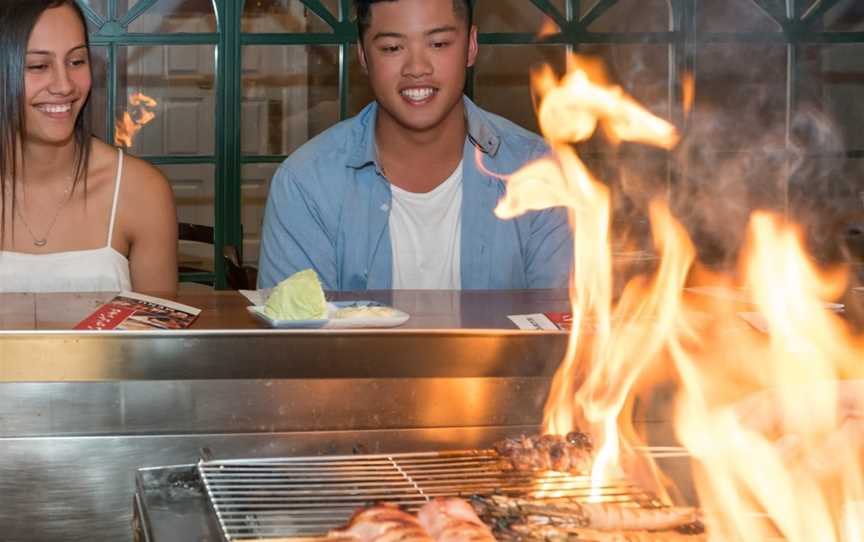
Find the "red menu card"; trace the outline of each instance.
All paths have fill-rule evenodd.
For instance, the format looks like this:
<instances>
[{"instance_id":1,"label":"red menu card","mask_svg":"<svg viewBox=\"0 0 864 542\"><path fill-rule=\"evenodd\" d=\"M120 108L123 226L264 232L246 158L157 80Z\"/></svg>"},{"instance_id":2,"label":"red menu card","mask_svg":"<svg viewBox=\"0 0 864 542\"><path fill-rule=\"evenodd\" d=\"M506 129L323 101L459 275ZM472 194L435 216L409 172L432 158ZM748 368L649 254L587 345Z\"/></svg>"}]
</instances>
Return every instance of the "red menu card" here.
<instances>
[{"instance_id":1,"label":"red menu card","mask_svg":"<svg viewBox=\"0 0 864 542\"><path fill-rule=\"evenodd\" d=\"M75 326L75 330L142 330L169 329L183 329L188 327L193 323L200 313L200 309L163 299L130 292L122 292L105 304Z\"/></svg>"}]
</instances>

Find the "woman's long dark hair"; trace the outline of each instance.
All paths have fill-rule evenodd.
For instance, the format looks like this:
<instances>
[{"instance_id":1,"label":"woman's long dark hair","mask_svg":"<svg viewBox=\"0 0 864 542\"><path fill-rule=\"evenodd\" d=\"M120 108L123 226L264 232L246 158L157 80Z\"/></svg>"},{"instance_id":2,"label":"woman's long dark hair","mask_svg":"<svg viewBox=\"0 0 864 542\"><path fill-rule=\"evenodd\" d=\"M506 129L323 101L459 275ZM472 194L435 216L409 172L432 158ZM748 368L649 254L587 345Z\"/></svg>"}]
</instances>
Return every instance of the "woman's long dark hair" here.
<instances>
[{"instance_id":1,"label":"woman's long dark hair","mask_svg":"<svg viewBox=\"0 0 864 542\"><path fill-rule=\"evenodd\" d=\"M0 5L0 248L5 238L6 210L5 198L9 195L14 224L15 196L15 181L18 171L19 154L26 143L25 110L26 106L25 87L25 73L27 44L35 24L45 10L66 5L71 6L80 18L89 52L89 42L84 14L74 0L1 0ZM75 147L72 190L69 198L80 182L86 194L92 131L88 97L77 118L74 129Z\"/></svg>"}]
</instances>

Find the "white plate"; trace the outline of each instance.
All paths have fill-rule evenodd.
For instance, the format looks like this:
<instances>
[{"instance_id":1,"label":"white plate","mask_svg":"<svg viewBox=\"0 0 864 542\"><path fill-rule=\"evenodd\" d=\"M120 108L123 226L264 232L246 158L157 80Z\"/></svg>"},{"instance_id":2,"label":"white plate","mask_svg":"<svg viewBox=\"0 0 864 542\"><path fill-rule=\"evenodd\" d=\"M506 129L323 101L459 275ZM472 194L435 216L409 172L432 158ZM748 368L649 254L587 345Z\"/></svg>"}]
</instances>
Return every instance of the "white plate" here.
<instances>
[{"instance_id":1,"label":"white plate","mask_svg":"<svg viewBox=\"0 0 864 542\"><path fill-rule=\"evenodd\" d=\"M403 324L410 318L409 314L394 308L396 315L388 317L333 318L332 315L341 308L356 306L360 307L367 306L385 306L380 303L373 301L360 300L362 301L340 301L327 303L328 319L314 320L274 320L264 313L264 305L247 306L247 310L255 317L270 327L284 329L318 329L322 328L331 329L372 328L389 328L398 326Z\"/></svg>"}]
</instances>

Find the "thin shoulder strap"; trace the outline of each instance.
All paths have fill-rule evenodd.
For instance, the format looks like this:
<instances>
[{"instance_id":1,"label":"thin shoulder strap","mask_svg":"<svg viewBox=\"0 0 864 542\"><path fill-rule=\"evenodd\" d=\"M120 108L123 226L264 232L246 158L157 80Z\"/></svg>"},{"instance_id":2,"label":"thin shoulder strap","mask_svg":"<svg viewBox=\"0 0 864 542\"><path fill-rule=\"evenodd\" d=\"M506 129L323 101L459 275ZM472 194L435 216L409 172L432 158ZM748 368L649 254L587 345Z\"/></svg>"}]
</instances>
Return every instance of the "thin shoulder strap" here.
<instances>
[{"instance_id":1,"label":"thin shoulder strap","mask_svg":"<svg viewBox=\"0 0 864 542\"><path fill-rule=\"evenodd\" d=\"M113 232L115 221L117 208L119 197L121 180L123 168L123 152L121 148L118 148L118 163L116 175L114 193L111 212L108 235L107 242L107 246L109 249L112 245Z\"/></svg>"}]
</instances>

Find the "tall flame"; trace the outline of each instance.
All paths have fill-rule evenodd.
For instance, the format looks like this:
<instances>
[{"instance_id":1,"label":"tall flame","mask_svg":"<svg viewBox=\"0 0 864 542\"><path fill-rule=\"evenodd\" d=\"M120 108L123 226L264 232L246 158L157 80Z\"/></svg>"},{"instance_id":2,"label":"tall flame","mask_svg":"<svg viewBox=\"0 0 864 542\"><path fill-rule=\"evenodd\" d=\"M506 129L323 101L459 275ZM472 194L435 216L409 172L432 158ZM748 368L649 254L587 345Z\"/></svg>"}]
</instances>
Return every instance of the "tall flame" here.
<instances>
[{"instance_id":1,"label":"tall flame","mask_svg":"<svg viewBox=\"0 0 864 542\"><path fill-rule=\"evenodd\" d=\"M152 121L156 116L153 110L159 103L154 99L141 93L134 93L129 96L129 106L134 109L131 111L125 111L122 119L118 119L115 123L115 136L114 141L115 145L131 148L135 137L142 127Z\"/></svg>"},{"instance_id":2,"label":"tall flame","mask_svg":"<svg viewBox=\"0 0 864 542\"><path fill-rule=\"evenodd\" d=\"M634 356L634 351L650 354L663 346L662 335L639 320L665 310L661 326L674 319L675 303L668 300L678 296L693 252L686 243L670 244L669 257L664 259L655 295L639 298L642 287L637 285L623 300L612 317L612 259L609 233L610 215L610 198L608 189L594 178L569 145L590 138L600 126L613 141L642 142L665 148L673 147L679 138L673 126L645 110L619 88L608 86L599 64L573 56L569 62L573 68L560 83L548 67L535 75L535 90L542 99L538 113L541 130L553 148L554 156L531 163L508 179L507 193L495 210L500 218L513 217L526 211L564 205L568 210L574 233L574 270L571 285L573 324L566 356L554 378L544 417L544 432L562 435L574 429L574 420L583 417L592 425L601 426L604 444L592 477L595 491L618 464L618 441L616 422L630 389L642 366L652 359L651 355ZM658 217L658 234L682 237L683 230L675 224L659 202L651 212ZM585 368L578 365L584 351L592 361ZM578 391L573 387L584 377L586 385ZM583 332L590 324L591 334ZM633 338L622 341L622 334Z\"/></svg>"},{"instance_id":3,"label":"tall flame","mask_svg":"<svg viewBox=\"0 0 864 542\"><path fill-rule=\"evenodd\" d=\"M610 191L595 179L571 146L602 130L612 142L629 141L670 149L678 143L675 127L648 112L617 87L611 86L597 64L577 57L570 59L571 70L560 82L548 67L534 76L540 126L552 150L550 156L531 163L507 179L507 193L495 211L503 219L529 211L561 206L567 208L574 233L574 267L570 285L573 324L566 354L554 378L544 414L543 432L564 435L581 422L602 442L592 475L595 492L608 476L630 475L636 444L629 418L636 385L643 379L651 379L659 367L673 367L679 387L675 419L676 434L694 458L694 477L712 541L781 539L790 541L864 542L864 421L864 337L857 336L843 320L825 308L825 301L839 298L848 286L846 270L819 270L805 253L799 230L784 220L762 211L752 215L747 246L741 257L740 288L749 296L746 302L707 300L684 291L690 285L736 286L735 278L708 273L696 265L694 244L662 200L652 202L650 209L653 239L660 261L654 275L637 277L624 287L619 300L613 302ZM755 312L768 326L764 335L741 323L742 312ZM695 92L691 76L684 85L684 110L690 110Z\"/></svg>"}]
</instances>

